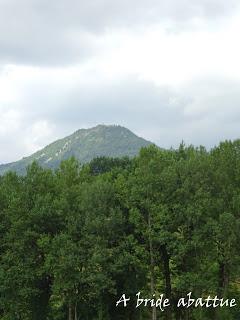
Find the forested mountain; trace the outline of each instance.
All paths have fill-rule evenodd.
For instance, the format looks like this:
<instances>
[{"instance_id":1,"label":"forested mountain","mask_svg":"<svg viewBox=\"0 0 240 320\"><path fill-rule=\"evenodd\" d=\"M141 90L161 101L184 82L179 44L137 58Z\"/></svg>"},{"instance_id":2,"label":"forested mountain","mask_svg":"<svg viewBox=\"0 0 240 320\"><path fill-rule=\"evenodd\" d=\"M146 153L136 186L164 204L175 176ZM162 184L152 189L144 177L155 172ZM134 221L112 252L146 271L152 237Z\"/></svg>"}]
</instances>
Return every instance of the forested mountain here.
<instances>
[{"instance_id":1,"label":"forested mountain","mask_svg":"<svg viewBox=\"0 0 240 320\"><path fill-rule=\"evenodd\" d=\"M240 320L240 174L240 141L226 141L208 152L205 148L186 147L182 144L178 150L163 150L153 145L142 149L137 157L130 159L97 158L82 166L73 158L63 161L57 170L44 169L35 162L27 169L27 174L23 176L10 172L0 177L0 319L7 320L124 320ZM190 291L193 299L200 298L204 301L208 296L224 299L236 299L236 307L212 307L177 307L177 300L187 296ZM159 297L162 293L171 303L164 311L153 305L136 307L136 295L140 291L143 298ZM130 299L125 307L116 303L124 293Z\"/></svg>"},{"instance_id":2,"label":"forested mountain","mask_svg":"<svg viewBox=\"0 0 240 320\"><path fill-rule=\"evenodd\" d=\"M89 129L81 129L69 136L54 142L30 156L24 158L19 161L7 164L0 165L0 175L10 170L21 174L25 173L27 166L35 160L44 168L50 168L54 169L58 167L62 160L66 160L72 156L76 158L80 163L84 163L88 162L94 158L102 156L113 157L120 157L127 156L132 157L138 154L140 149L151 144L152 143L137 136L129 130L121 126L111 125L112 126L99 125Z\"/></svg>"}]
</instances>

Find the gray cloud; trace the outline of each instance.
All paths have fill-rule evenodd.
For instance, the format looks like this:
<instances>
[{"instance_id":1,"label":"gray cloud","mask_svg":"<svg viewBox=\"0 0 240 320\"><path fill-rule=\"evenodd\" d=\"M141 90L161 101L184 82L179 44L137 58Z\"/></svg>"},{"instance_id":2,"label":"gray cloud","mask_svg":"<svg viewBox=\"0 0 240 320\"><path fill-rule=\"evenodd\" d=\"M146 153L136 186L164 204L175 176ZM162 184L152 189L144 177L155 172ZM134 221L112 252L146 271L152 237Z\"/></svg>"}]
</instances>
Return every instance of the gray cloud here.
<instances>
[{"instance_id":1,"label":"gray cloud","mask_svg":"<svg viewBox=\"0 0 240 320\"><path fill-rule=\"evenodd\" d=\"M149 82L140 81L133 78L99 84L97 87L79 84L65 92L48 90L49 84L46 80L45 86L36 86L35 91L27 90L23 100L11 110L21 114L21 118L16 121L17 126L13 130L15 121L11 113L6 118L6 126L11 132L11 139L8 132L1 135L0 127L0 143L4 150L0 157L0 162L16 160L22 155L30 154L34 146L42 147L56 139L65 136L82 127L90 127L100 123L111 124L119 124L127 127L141 136L154 142L163 147L177 147L182 140L188 143L210 147L225 139L237 139L240 135L239 123L240 117L240 111L238 107L240 103L239 83L216 78L200 79L193 83L191 87L182 88L181 95L168 87L157 87ZM10 111L6 108L3 112L3 117L0 123L4 123L4 114ZM37 98L42 96L42 100ZM35 141L35 145L31 142Z\"/></svg>"},{"instance_id":2,"label":"gray cloud","mask_svg":"<svg viewBox=\"0 0 240 320\"><path fill-rule=\"evenodd\" d=\"M233 12L239 1L235 0L167 0L119 0L115 1L109 0L60 0L56 1L42 0L0 0L0 62L5 63L13 63L39 65L57 65L72 64L97 54L95 37L109 30L116 28L132 28L143 27L149 24L170 22L173 29L181 30L181 24L185 25L194 18L207 19L211 22L217 18L225 16Z\"/></svg>"},{"instance_id":3,"label":"gray cloud","mask_svg":"<svg viewBox=\"0 0 240 320\"><path fill-rule=\"evenodd\" d=\"M89 127L102 123L123 125L147 139L167 148L178 145L182 140L197 145L202 144L209 147L227 138L234 139L240 137L240 101L238 69L234 67L238 58L238 49L234 41L236 26L229 27L230 22L229 15L233 14L240 0L121 0L92 0L88 1L78 0L0 0L0 143L1 147L0 162L13 161L30 154L37 149L82 127ZM157 23L167 32L191 32L195 22L200 20L205 27L203 34L196 33L196 41L192 45L191 40L194 36L183 38L164 35L162 46L166 44L166 51L161 58L162 47L156 46L157 54L153 55L155 39L154 28L149 50L144 51L145 42L136 53L129 43L136 38L136 44L144 40L148 46L148 39L141 37L141 32ZM123 30L129 38L123 43L124 51L117 41L118 30ZM191 46L197 46L198 42L204 47L195 58L195 51L188 55ZM141 79L152 79L157 83L169 83L169 86L157 86ZM222 22L226 18L229 29L225 35ZM139 51L136 66L131 68ZM215 54L221 51L215 65ZM200 67L193 70L195 63L199 63ZM184 43L185 50L177 50ZM204 75L201 79L196 79L199 73ZM111 35L105 43L106 33ZM218 32L211 32L212 25ZM211 72L219 76L207 76ZM211 37L207 37L209 29ZM150 28L147 36L152 33ZM234 40L227 41L229 37ZM224 41L222 45L222 33Z\"/></svg>"}]
</instances>

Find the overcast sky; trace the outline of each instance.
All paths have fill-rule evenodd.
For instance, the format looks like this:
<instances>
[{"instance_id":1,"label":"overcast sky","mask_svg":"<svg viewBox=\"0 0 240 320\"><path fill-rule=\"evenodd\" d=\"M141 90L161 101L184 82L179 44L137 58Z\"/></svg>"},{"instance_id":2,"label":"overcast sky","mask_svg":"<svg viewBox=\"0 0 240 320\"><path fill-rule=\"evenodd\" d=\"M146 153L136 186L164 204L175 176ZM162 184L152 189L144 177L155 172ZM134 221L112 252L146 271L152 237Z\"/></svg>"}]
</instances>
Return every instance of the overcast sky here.
<instances>
[{"instance_id":1,"label":"overcast sky","mask_svg":"<svg viewBox=\"0 0 240 320\"><path fill-rule=\"evenodd\" d=\"M64 137L78 129L91 127L100 124L119 124L127 127L139 135L163 147L177 147L182 140L197 145L201 144L210 147L218 144L220 140L240 138L240 0L50 0L0 0L0 163L15 161L35 151L58 138Z\"/></svg>"}]
</instances>

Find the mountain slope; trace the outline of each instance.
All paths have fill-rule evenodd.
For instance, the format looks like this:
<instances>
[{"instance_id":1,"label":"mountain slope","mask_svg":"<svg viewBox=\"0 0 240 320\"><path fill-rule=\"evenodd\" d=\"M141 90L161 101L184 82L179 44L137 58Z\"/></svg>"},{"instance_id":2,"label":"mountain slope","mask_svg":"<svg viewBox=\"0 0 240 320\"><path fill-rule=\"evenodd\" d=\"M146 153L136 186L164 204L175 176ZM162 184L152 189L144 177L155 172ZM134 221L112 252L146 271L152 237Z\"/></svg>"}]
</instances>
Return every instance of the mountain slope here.
<instances>
[{"instance_id":1,"label":"mountain slope","mask_svg":"<svg viewBox=\"0 0 240 320\"><path fill-rule=\"evenodd\" d=\"M88 162L94 158L99 156L120 157L127 156L132 157L138 154L140 149L151 144L152 143L137 136L129 130L123 127L114 125L110 126L103 125L99 125L89 129L81 129L69 136L54 142L30 156L22 159L16 162L0 165L0 175L1 175L10 170L15 171L20 174L24 174L27 166L35 160L42 166L46 168L57 168L61 161L67 159L72 156L76 157L82 164Z\"/></svg>"}]
</instances>

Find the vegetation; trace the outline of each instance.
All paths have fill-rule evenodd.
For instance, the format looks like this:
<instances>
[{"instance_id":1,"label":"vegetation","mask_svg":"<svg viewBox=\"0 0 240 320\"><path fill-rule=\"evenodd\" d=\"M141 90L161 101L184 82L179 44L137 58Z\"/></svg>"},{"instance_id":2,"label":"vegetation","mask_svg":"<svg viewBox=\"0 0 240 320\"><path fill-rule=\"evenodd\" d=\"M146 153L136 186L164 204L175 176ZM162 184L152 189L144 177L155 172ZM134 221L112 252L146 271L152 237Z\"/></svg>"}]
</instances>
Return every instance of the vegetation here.
<instances>
[{"instance_id":1,"label":"vegetation","mask_svg":"<svg viewBox=\"0 0 240 320\"><path fill-rule=\"evenodd\" d=\"M182 144L178 150L162 150L154 146L144 147L136 158L111 159L102 157L82 166L73 158L62 162L57 170L44 169L34 162L28 169L25 177L9 172L0 178L0 320L38 320L42 319L57 320L110 320L181 319L202 320L212 319L223 320L240 319L240 308L176 308L176 301L191 292L193 296L205 298L209 295L240 300L240 249L240 141L226 141L208 152L203 148L186 147ZM136 308L136 294L140 291L144 297L158 296L162 293L171 300L171 306L163 312L158 308L144 307ZM125 308L122 304L116 307L116 303L124 293L131 299Z\"/></svg>"}]
</instances>

